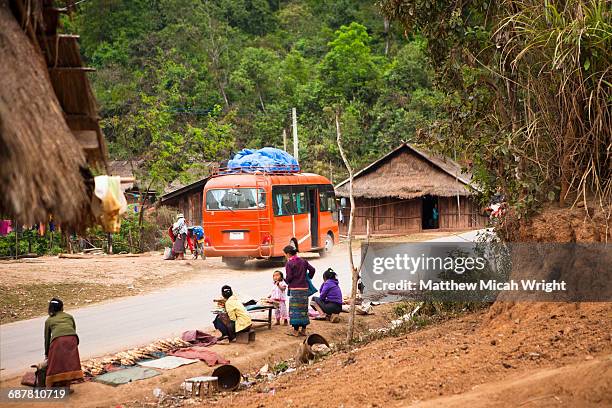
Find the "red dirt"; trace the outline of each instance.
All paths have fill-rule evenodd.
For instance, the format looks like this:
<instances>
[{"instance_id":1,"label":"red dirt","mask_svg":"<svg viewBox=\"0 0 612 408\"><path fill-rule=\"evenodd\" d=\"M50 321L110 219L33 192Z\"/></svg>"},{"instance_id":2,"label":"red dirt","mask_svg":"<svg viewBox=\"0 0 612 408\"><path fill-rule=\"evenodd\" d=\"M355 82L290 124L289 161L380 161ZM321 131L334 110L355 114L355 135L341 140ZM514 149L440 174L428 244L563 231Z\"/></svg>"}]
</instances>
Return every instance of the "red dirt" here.
<instances>
[{"instance_id":1,"label":"red dirt","mask_svg":"<svg viewBox=\"0 0 612 408\"><path fill-rule=\"evenodd\" d=\"M466 393L463 403L455 401L455 406L466 406L473 389L482 384L508 379L508 383L485 389L490 393L507 397L519 384L522 391L516 398L503 398L480 401L480 406L519 406L527 403L531 406L546 406L552 402L558 406L610 406L612 402L612 370L608 356L612 353L611 324L612 305L605 303L598 304L534 305L525 304L513 309L511 314L502 318L494 310L471 315L400 337L378 340L349 352L343 352L265 385L226 397L215 403L220 406L265 407L317 407L321 406L366 407L404 406L440 397ZM545 374L535 374L544 369L548 370L586 362L590 363L580 367L581 378L590 378L597 381L548 381ZM517 378L528 375L533 377L524 383L516 383ZM528 400L550 394L552 399ZM265 389L275 389L275 394L261 393Z\"/></svg>"},{"instance_id":2,"label":"red dirt","mask_svg":"<svg viewBox=\"0 0 612 408\"><path fill-rule=\"evenodd\" d=\"M414 405L423 407L446 406L512 407L521 406L572 406L579 407L612 406L612 303L506 303L498 302L487 311L446 322L405 336L376 341L349 352L340 353L264 385L215 401L222 406L265 407L314 407L327 406L358 407L381 407ZM609 212L587 208L549 208L539 216L510 226L507 236L521 242L610 242Z\"/></svg>"}]
</instances>

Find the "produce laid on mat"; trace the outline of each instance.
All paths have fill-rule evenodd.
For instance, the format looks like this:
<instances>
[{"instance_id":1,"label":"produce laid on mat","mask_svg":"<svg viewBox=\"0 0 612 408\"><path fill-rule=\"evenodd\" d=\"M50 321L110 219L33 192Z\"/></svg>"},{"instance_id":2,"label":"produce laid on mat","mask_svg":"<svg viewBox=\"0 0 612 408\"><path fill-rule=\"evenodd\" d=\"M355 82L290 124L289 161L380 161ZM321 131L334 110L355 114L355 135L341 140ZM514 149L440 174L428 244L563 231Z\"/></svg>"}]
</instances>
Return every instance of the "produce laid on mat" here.
<instances>
[{"instance_id":1,"label":"produce laid on mat","mask_svg":"<svg viewBox=\"0 0 612 408\"><path fill-rule=\"evenodd\" d=\"M163 357L166 353L180 348L191 347L190 343L181 339L180 337L176 337L156 341L147 346L138 347L125 351L117 353L115 355L98 359L92 359L81 363L83 372L89 377L97 376L115 370L121 366L125 367L134 366L138 361Z\"/></svg>"}]
</instances>

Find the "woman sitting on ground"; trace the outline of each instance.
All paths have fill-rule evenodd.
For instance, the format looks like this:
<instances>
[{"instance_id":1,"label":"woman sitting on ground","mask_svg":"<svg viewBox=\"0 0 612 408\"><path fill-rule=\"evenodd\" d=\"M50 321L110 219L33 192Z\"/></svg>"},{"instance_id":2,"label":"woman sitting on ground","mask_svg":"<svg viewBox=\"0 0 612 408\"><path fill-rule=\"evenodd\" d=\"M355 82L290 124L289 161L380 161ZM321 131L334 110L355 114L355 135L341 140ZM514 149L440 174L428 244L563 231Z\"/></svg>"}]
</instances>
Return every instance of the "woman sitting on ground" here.
<instances>
[{"instance_id":1,"label":"woman sitting on ground","mask_svg":"<svg viewBox=\"0 0 612 408\"><path fill-rule=\"evenodd\" d=\"M334 323L339 320L339 315L342 311L342 305L343 299L336 272L335 272L330 268L323 273L323 279L324 281L320 289L320 297L313 297L311 304L319 313L321 318L327 319Z\"/></svg>"},{"instance_id":2,"label":"woman sitting on ground","mask_svg":"<svg viewBox=\"0 0 612 408\"><path fill-rule=\"evenodd\" d=\"M79 340L76 331L76 327L74 319L71 315L63 312L63 303L60 299L52 298L48 307L48 312L49 316L45 322L44 332L45 342L45 356L47 361L46 376L46 387L70 387L70 382L84 378L81 368L80 359L78 348Z\"/></svg>"},{"instance_id":3,"label":"woman sitting on ground","mask_svg":"<svg viewBox=\"0 0 612 408\"><path fill-rule=\"evenodd\" d=\"M310 322L308 315L308 306L309 288L307 276L312 279L315 273L315 268L304 259L297 256L297 251L294 246L288 245L283 250L287 259L285 280L289 289L289 316L290 324L293 328L293 332L288 334L295 336L306 336L306 327Z\"/></svg>"},{"instance_id":4,"label":"woman sitting on ground","mask_svg":"<svg viewBox=\"0 0 612 408\"><path fill-rule=\"evenodd\" d=\"M250 330L252 323L251 318L244 306L234 294L230 286L226 285L223 286L221 291L223 298L222 302L225 312L217 315L213 322L215 328L220 331L222 335L217 339L220 341L228 338L230 342L235 341L237 333L246 332Z\"/></svg>"}]
</instances>

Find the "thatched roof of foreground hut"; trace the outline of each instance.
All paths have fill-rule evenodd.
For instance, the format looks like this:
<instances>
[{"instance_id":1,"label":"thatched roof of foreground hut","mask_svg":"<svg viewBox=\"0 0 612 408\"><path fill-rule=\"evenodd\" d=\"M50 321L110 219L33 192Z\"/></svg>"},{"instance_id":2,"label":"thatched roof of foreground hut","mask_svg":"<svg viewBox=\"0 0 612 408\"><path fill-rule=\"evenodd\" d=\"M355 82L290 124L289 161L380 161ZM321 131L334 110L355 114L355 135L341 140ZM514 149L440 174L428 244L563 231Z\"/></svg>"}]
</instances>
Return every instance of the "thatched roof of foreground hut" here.
<instances>
[{"instance_id":1,"label":"thatched roof of foreground hut","mask_svg":"<svg viewBox=\"0 0 612 408\"><path fill-rule=\"evenodd\" d=\"M425 151L407 143L403 143L396 149L354 174L353 187L354 197L369 198L382 198L391 197L403 199L410 199L430 195L445 197L460 195L467 196L471 194L469 189L471 176L463 172L458 164L450 159L441 157ZM348 179L336 185L336 194L341 197L349 197L349 181Z\"/></svg>"},{"instance_id":2,"label":"thatched roof of foreground hut","mask_svg":"<svg viewBox=\"0 0 612 408\"><path fill-rule=\"evenodd\" d=\"M86 73L89 69L83 68L76 36L57 34L59 14L68 10L54 7L53 0L0 0L0 217L13 218L24 224L46 221L49 215L53 215L56 221L68 227L81 228L90 222L91 175L88 168L93 166L106 171L106 151L103 137L98 124L97 107Z\"/></svg>"}]
</instances>

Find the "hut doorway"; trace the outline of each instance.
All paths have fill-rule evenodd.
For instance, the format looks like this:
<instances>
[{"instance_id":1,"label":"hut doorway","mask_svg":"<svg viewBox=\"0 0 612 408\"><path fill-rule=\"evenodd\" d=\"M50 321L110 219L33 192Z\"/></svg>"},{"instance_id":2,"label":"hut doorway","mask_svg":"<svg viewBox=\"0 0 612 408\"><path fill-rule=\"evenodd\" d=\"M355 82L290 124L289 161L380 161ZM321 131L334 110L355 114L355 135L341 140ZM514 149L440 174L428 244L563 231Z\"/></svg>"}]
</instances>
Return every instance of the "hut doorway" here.
<instances>
[{"instance_id":1,"label":"hut doorway","mask_svg":"<svg viewBox=\"0 0 612 408\"><path fill-rule=\"evenodd\" d=\"M439 229L439 217L438 196L433 196L427 195L422 197L422 229Z\"/></svg>"}]
</instances>

